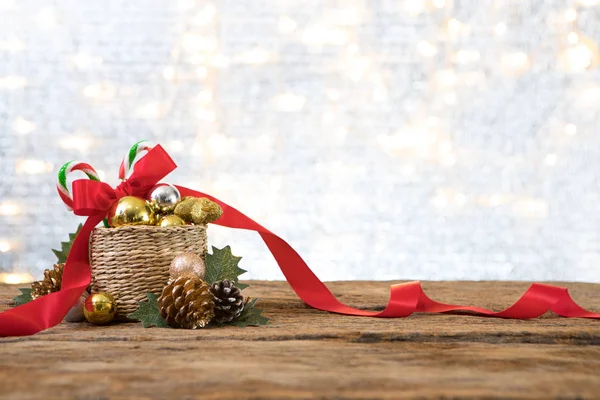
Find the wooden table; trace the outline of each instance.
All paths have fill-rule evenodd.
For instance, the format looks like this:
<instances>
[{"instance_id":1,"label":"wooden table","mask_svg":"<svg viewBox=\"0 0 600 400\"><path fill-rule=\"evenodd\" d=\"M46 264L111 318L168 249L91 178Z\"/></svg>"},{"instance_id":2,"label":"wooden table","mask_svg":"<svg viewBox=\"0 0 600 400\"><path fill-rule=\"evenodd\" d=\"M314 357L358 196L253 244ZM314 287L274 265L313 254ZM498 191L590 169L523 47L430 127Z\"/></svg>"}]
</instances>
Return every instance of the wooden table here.
<instances>
[{"instance_id":1,"label":"wooden table","mask_svg":"<svg viewBox=\"0 0 600 400\"><path fill-rule=\"evenodd\" d=\"M298 300L285 282L253 282L247 292L258 298L272 324L258 328L228 328L192 331L154 328L146 329L134 323L97 327L86 324L64 324L31 337L0 338L0 399L47 398L100 399L124 398L131 399L210 399L281 398L394 399L409 397L600 398L600 320L564 319L550 314L535 320L508 320L452 315L417 315L402 319L377 319L339 316L311 309ZM424 282L425 291L437 301L477 305L499 310L511 304L529 285L525 283L505 282ZM388 282L335 282L327 285L347 304L369 309L380 309L387 302ZM600 312L600 284L568 283L573 298L587 309ZM10 307L9 299L18 293L15 286L0 285L0 310Z\"/></svg>"}]
</instances>

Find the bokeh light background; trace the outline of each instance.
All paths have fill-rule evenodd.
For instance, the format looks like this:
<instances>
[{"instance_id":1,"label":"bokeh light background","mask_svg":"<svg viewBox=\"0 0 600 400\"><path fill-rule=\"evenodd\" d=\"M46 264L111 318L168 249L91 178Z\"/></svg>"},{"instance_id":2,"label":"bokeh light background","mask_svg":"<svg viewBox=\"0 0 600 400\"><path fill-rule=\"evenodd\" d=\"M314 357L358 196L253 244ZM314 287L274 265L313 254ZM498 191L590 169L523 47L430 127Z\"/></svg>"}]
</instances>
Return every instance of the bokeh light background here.
<instances>
[{"instance_id":1,"label":"bokeh light background","mask_svg":"<svg viewBox=\"0 0 600 400\"><path fill-rule=\"evenodd\" d=\"M162 143L179 165L168 181L206 191L237 207L290 242L322 279L499 279L600 281L600 78L598 45L600 41L600 1L360 0L201 1L115 0L96 1L0 0L0 271L2 280L14 282L38 275L54 261L51 251L82 220L66 212L54 189L57 169L74 158L91 162L109 183L116 184L119 162L134 141L145 139ZM231 245L251 279L282 279L281 272L256 234L211 227L208 237L215 246Z\"/></svg>"}]
</instances>

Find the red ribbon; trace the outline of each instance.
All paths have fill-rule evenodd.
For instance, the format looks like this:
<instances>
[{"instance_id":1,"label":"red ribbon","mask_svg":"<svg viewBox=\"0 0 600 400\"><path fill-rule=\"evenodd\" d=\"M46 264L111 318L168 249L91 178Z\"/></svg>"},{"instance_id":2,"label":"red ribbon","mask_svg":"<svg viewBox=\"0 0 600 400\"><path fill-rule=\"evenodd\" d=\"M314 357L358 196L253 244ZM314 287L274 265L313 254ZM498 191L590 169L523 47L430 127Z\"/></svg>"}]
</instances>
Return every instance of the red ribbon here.
<instances>
[{"instance_id":1,"label":"red ribbon","mask_svg":"<svg viewBox=\"0 0 600 400\"><path fill-rule=\"evenodd\" d=\"M215 224L237 229L251 230L258 232L276 260L291 287L302 300L310 306L325 311L348 315L392 318L409 316L414 312L437 313L464 311L472 313L477 316L524 319L537 317L550 310L563 317L600 319L600 314L588 311L579 306L570 296L566 288L546 284L534 283L515 304L500 312L495 312L482 308L439 303L426 296L419 282L410 282L391 286L391 296L387 306L381 313L356 309L340 303L310 269L297 252L285 241L239 211L212 196L183 187L178 186L182 196L208 197L223 208L223 215ZM105 183L88 180L78 180L73 183L74 214L88 217L72 246L64 270L61 290L47 295L20 306L11 309L0 314L0 336L21 336L33 334L59 324L91 281L91 268L89 264L89 238L92 231L105 217L110 206L121 197L128 195L144 197L149 189L177 167L161 146L156 146L137 162L130 178L114 189Z\"/></svg>"}]
</instances>

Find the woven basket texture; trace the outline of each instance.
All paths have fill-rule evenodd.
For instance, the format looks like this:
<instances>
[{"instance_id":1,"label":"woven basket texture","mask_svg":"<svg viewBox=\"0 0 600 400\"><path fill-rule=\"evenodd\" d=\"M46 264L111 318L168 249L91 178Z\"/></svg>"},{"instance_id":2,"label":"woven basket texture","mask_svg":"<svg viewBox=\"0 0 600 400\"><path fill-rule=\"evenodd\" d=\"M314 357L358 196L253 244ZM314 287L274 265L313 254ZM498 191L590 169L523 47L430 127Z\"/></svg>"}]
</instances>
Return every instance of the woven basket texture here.
<instances>
[{"instance_id":1,"label":"woven basket texture","mask_svg":"<svg viewBox=\"0 0 600 400\"><path fill-rule=\"evenodd\" d=\"M194 252L204 258L207 251L206 225L187 225L169 227L147 226L130 226L115 228L97 228L92 231L90 246L92 278L91 287L92 292L107 292L113 295L117 302L117 320L125 320L128 314L137 310L139 301L145 300L147 291L159 295L169 279L169 267L172 260L176 255L186 252Z\"/></svg>"}]
</instances>

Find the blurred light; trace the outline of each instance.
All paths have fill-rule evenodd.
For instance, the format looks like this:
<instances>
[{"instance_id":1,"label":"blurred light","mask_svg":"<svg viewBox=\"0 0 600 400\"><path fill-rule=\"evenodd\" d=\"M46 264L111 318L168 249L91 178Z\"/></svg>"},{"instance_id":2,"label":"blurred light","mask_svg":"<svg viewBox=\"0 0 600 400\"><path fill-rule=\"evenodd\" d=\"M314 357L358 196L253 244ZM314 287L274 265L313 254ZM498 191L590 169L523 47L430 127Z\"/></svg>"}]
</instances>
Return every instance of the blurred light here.
<instances>
[{"instance_id":1,"label":"blurred light","mask_svg":"<svg viewBox=\"0 0 600 400\"><path fill-rule=\"evenodd\" d=\"M547 217L549 209L548 204L544 201L539 199L529 198L522 198L515 201L513 205L513 212L520 216L527 218L543 218Z\"/></svg>"},{"instance_id":2,"label":"blurred light","mask_svg":"<svg viewBox=\"0 0 600 400\"><path fill-rule=\"evenodd\" d=\"M196 97L196 101L201 104L204 105L210 104L213 98L212 92L209 90L201 90Z\"/></svg>"},{"instance_id":3,"label":"blurred light","mask_svg":"<svg viewBox=\"0 0 600 400\"><path fill-rule=\"evenodd\" d=\"M209 109L201 108L197 108L194 114L197 119L203 121L208 122L212 122L216 121L216 115L215 111Z\"/></svg>"},{"instance_id":4,"label":"blurred light","mask_svg":"<svg viewBox=\"0 0 600 400\"><path fill-rule=\"evenodd\" d=\"M454 85L457 81L457 77L454 71L446 69L447 70L442 70L436 73L435 78L438 84L443 87L450 87Z\"/></svg>"},{"instance_id":5,"label":"blurred light","mask_svg":"<svg viewBox=\"0 0 600 400\"><path fill-rule=\"evenodd\" d=\"M323 25L314 25L305 29L302 36L303 42L309 45L335 45L339 46L343 45L348 41L349 35L348 31L343 29L330 27Z\"/></svg>"},{"instance_id":6,"label":"blurred light","mask_svg":"<svg viewBox=\"0 0 600 400\"><path fill-rule=\"evenodd\" d=\"M209 3L202 8L199 12L195 14L191 21L193 25L198 26L205 26L211 23L214 19L216 15L217 11L214 5Z\"/></svg>"},{"instance_id":7,"label":"blurred light","mask_svg":"<svg viewBox=\"0 0 600 400\"><path fill-rule=\"evenodd\" d=\"M53 28L59 25L58 16L56 10L50 7L46 7L39 11L33 18L36 23L36 27L47 28Z\"/></svg>"},{"instance_id":8,"label":"blurred light","mask_svg":"<svg viewBox=\"0 0 600 400\"><path fill-rule=\"evenodd\" d=\"M208 149L210 149L212 154L217 157L226 155L234 152L235 151L234 147L235 141L222 134L213 134L208 137L206 142Z\"/></svg>"},{"instance_id":9,"label":"blurred light","mask_svg":"<svg viewBox=\"0 0 600 400\"><path fill-rule=\"evenodd\" d=\"M261 48L254 48L256 49L249 50L245 52L240 54L237 58L240 63L247 64L258 65L263 64L269 61L272 55L266 50Z\"/></svg>"},{"instance_id":10,"label":"blurred light","mask_svg":"<svg viewBox=\"0 0 600 400\"><path fill-rule=\"evenodd\" d=\"M578 0L579 4L584 5L582 6L590 7L598 5L600 2L600 0Z\"/></svg>"},{"instance_id":11,"label":"blurred light","mask_svg":"<svg viewBox=\"0 0 600 400\"><path fill-rule=\"evenodd\" d=\"M15 216L21 214L22 210L21 206L17 203L12 201L5 201L1 203L0 204L0 215L5 216Z\"/></svg>"},{"instance_id":12,"label":"blurred light","mask_svg":"<svg viewBox=\"0 0 600 400\"><path fill-rule=\"evenodd\" d=\"M354 81L358 81L362 79L367 72L371 64L371 60L367 57L356 57L351 60L346 62L345 65L348 77Z\"/></svg>"},{"instance_id":13,"label":"blurred light","mask_svg":"<svg viewBox=\"0 0 600 400\"><path fill-rule=\"evenodd\" d=\"M32 282L34 279L32 275L27 273L0 273L0 283L11 284L19 284Z\"/></svg>"},{"instance_id":14,"label":"blurred light","mask_svg":"<svg viewBox=\"0 0 600 400\"><path fill-rule=\"evenodd\" d=\"M572 9L567 9L565 12L565 19L568 21L572 22L576 20L577 16L577 12L576 10L571 8Z\"/></svg>"},{"instance_id":15,"label":"blurred light","mask_svg":"<svg viewBox=\"0 0 600 400\"><path fill-rule=\"evenodd\" d=\"M12 125L13 130L18 133L24 135L28 134L36 130L37 126L36 124L31 121L29 121L20 116L19 115L14 121Z\"/></svg>"},{"instance_id":16,"label":"blurred light","mask_svg":"<svg viewBox=\"0 0 600 400\"><path fill-rule=\"evenodd\" d=\"M73 135L65 136L59 140L59 146L64 149L76 150L82 153L87 153L89 149L93 146L94 142L93 138L89 135L75 134Z\"/></svg>"},{"instance_id":17,"label":"blurred light","mask_svg":"<svg viewBox=\"0 0 600 400\"><path fill-rule=\"evenodd\" d=\"M6 39L0 40L0 50L10 52L18 52L23 50L26 48L26 44L21 40L16 37L13 36Z\"/></svg>"},{"instance_id":18,"label":"blurred light","mask_svg":"<svg viewBox=\"0 0 600 400\"><path fill-rule=\"evenodd\" d=\"M217 42L214 38L194 33L184 33L181 39L181 44L183 49L188 52L193 53L199 52L210 53L214 52L217 48Z\"/></svg>"},{"instance_id":19,"label":"blurred light","mask_svg":"<svg viewBox=\"0 0 600 400\"><path fill-rule=\"evenodd\" d=\"M164 106L161 102L153 101L136 107L135 112L134 111L135 116L139 118L153 120L157 119L161 119L164 115L164 110L165 112Z\"/></svg>"},{"instance_id":20,"label":"blurred light","mask_svg":"<svg viewBox=\"0 0 600 400\"><path fill-rule=\"evenodd\" d=\"M465 64L472 63L478 61L480 57L480 53L478 51L472 50L459 50L455 55L455 61L460 64Z\"/></svg>"},{"instance_id":21,"label":"blurred light","mask_svg":"<svg viewBox=\"0 0 600 400\"><path fill-rule=\"evenodd\" d=\"M116 89L114 85L109 82L103 82L95 84L91 84L84 87L82 92L84 97L86 97L101 100L109 100L115 97Z\"/></svg>"},{"instance_id":22,"label":"blurred light","mask_svg":"<svg viewBox=\"0 0 600 400\"><path fill-rule=\"evenodd\" d=\"M565 132L566 134L571 136L576 134L577 132L577 128L574 124L570 123L565 125Z\"/></svg>"},{"instance_id":23,"label":"blurred light","mask_svg":"<svg viewBox=\"0 0 600 400\"><path fill-rule=\"evenodd\" d=\"M8 241L6 241L0 240L0 253L10 252L8 251L10 251L12 247Z\"/></svg>"},{"instance_id":24,"label":"blurred light","mask_svg":"<svg viewBox=\"0 0 600 400\"><path fill-rule=\"evenodd\" d=\"M433 0L433 6L437 8L444 8L446 4L446 1L444 0Z\"/></svg>"},{"instance_id":25,"label":"blurred light","mask_svg":"<svg viewBox=\"0 0 600 400\"><path fill-rule=\"evenodd\" d=\"M202 80L206 78L208 74L208 68L204 66L200 66L196 68L196 76L200 79Z\"/></svg>"},{"instance_id":26,"label":"blurred light","mask_svg":"<svg viewBox=\"0 0 600 400\"><path fill-rule=\"evenodd\" d=\"M79 69L84 69L94 65L101 64L103 60L99 57L94 57L83 53L74 54L70 59L73 65Z\"/></svg>"},{"instance_id":27,"label":"blurred light","mask_svg":"<svg viewBox=\"0 0 600 400\"><path fill-rule=\"evenodd\" d=\"M494 33L498 36L502 36L506 33L507 29L507 28L506 24L502 23L499 23L495 25L494 29Z\"/></svg>"},{"instance_id":28,"label":"blurred light","mask_svg":"<svg viewBox=\"0 0 600 400\"><path fill-rule=\"evenodd\" d=\"M181 152L185 150L185 146L183 142L179 140L172 140L167 142L166 142L165 146L168 151L170 152L177 153Z\"/></svg>"},{"instance_id":29,"label":"blurred light","mask_svg":"<svg viewBox=\"0 0 600 400\"><path fill-rule=\"evenodd\" d=\"M468 26L460 21L454 18L452 18L448 20L447 25L447 29L449 34L452 35L457 35L462 33L466 33L468 29Z\"/></svg>"},{"instance_id":30,"label":"blurred light","mask_svg":"<svg viewBox=\"0 0 600 400\"><path fill-rule=\"evenodd\" d=\"M291 93L283 93L276 96L272 99L272 104L274 109L278 111L287 112L296 112L302 110L306 102L306 98L302 96Z\"/></svg>"},{"instance_id":31,"label":"blurred light","mask_svg":"<svg viewBox=\"0 0 600 400\"><path fill-rule=\"evenodd\" d=\"M404 8L407 13L412 17L416 17L420 14L425 12L427 8L426 7L425 1L419 0L409 0L404 2Z\"/></svg>"},{"instance_id":32,"label":"blurred light","mask_svg":"<svg viewBox=\"0 0 600 400\"><path fill-rule=\"evenodd\" d=\"M579 35L575 32L571 32L570 34L569 32L567 39L568 37L568 42L572 44L577 44L579 41Z\"/></svg>"},{"instance_id":33,"label":"blurred light","mask_svg":"<svg viewBox=\"0 0 600 400\"><path fill-rule=\"evenodd\" d=\"M506 53L501 56L501 64L504 70L508 72L518 72L518 73L526 71L529 68L530 62L528 55L524 52L513 52L511 53Z\"/></svg>"},{"instance_id":34,"label":"blurred light","mask_svg":"<svg viewBox=\"0 0 600 400\"><path fill-rule=\"evenodd\" d=\"M285 34L290 34L294 32L296 30L297 26L297 22L289 17L287 16L283 16L279 18L278 25L278 29L280 33Z\"/></svg>"},{"instance_id":35,"label":"blurred light","mask_svg":"<svg viewBox=\"0 0 600 400\"><path fill-rule=\"evenodd\" d=\"M455 93L446 93L443 98L445 103L449 105L455 105L457 102L457 97Z\"/></svg>"},{"instance_id":36,"label":"blurred light","mask_svg":"<svg viewBox=\"0 0 600 400\"><path fill-rule=\"evenodd\" d=\"M16 174L26 174L30 175L46 173L52 171L53 165L42 160L32 159L18 159L16 162Z\"/></svg>"},{"instance_id":37,"label":"blurred light","mask_svg":"<svg viewBox=\"0 0 600 400\"><path fill-rule=\"evenodd\" d=\"M215 68L226 68L230 65L230 61L228 57L224 55L220 54L216 55L211 58L212 64Z\"/></svg>"},{"instance_id":38,"label":"blurred light","mask_svg":"<svg viewBox=\"0 0 600 400\"><path fill-rule=\"evenodd\" d=\"M420 41L417 45L417 49L420 54L426 57L430 57L434 56L437 52L437 47L427 41Z\"/></svg>"},{"instance_id":39,"label":"blurred light","mask_svg":"<svg viewBox=\"0 0 600 400\"><path fill-rule=\"evenodd\" d=\"M557 156L554 154L549 154L545 157L544 162L545 164L549 166L553 166L555 165L557 160Z\"/></svg>"},{"instance_id":40,"label":"blurred light","mask_svg":"<svg viewBox=\"0 0 600 400\"><path fill-rule=\"evenodd\" d=\"M335 25L348 26L354 26L359 25L362 21L362 17L363 13L358 7L354 6L348 7L342 7L335 9L335 11L326 13L325 19L326 19L328 23Z\"/></svg>"},{"instance_id":41,"label":"blurred light","mask_svg":"<svg viewBox=\"0 0 600 400\"><path fill-rule=\"evenodd\" d=\"M592 65L594 55L591 49L584 42L570 47L561 55L560 64L563 69L568 72L583 72Z\"/></svg>"},{"instance_id":42,"label":"blurred light","mask_svg":"<svg viewBox=\"0 0 600 400\"><path fill-rule=\"evenodd\" d=\"M340 92L336 89L326 89L325 92L326 95L329 100L333 101L337 101L339 100L341 96Z\"/></svg>"},{"instance_id":43,"label":"blurred light","mask_svg":"<svg viewBox=\"0 0 600 400\"><path fill-rule=\"evenodd\" d=\"M22 76L7 76L0 78L0 89L6 89L13 90L22 88L26 86L28 82L26 78Z\"/></svg>"},{"instance_id":44,"label":"blurred light","mask_svg":"<svg viewBox=\"0 0 600 400\"><path fill-rule=\"evenodd\" d=\"M168 81L174 81L176 76L176 74L175 67L171 66L168 66L163 69L163 78Z\"/></svg>"}]
</instances>

